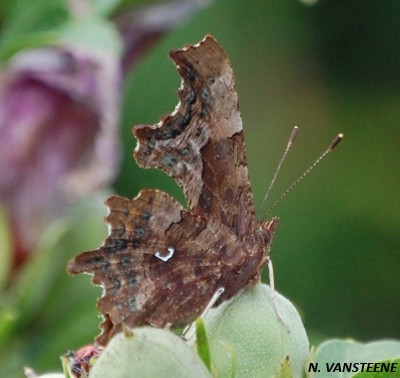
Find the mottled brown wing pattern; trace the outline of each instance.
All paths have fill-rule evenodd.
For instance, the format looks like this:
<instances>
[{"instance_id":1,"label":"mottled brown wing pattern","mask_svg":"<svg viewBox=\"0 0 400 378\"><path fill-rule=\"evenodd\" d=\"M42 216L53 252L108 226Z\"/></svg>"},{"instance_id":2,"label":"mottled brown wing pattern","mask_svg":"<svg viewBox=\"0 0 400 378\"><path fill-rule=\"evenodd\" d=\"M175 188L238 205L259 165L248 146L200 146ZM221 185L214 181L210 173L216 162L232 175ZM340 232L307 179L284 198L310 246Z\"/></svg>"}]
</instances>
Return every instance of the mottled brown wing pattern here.
<instances>
[{"instance_id":1,"label":"mottled brown wing pattern","mask_svg":"<svg viewBox=\"0 0 400 378\"><path fill-rule=\"evenodd\" d=\"M97 305L105 318L102 325L103 333L97 341L104 345L112 335L121 330L123 322L129 326L148 324L160 327L168 323L176 323L183 319L188 320L202 311L213 293L215 287L224 286L232 267L239 265L244 256L237 251L243 248L229 230L222 228L217 224L208 224L205 219L185 211L179 203L165 193L155 190L144 190L135 199L130 200L117 196L112 197L105 202L111 212L105 219L110 228L110 234L102 247L96 250L83 253L70 262L68 269L71 273L89 273L93 275L92 282L104 287L104 292ZM203 258L207 254L207 261Z\"/></svg>"},{"instance_id":2,"label":"mottled brown wing pattern","mask_svg":"<svg viewBox=\"0 0 400 378\"><path fill-rule=\"evenodd\" d=\"M152 167L162 169L180 184L188 201L189 209L195 213L216 219L234 231L240 240L248 236L249 230L253 230L255 220L253 200L249 182L241 120L232 68L222 47L209 35L197 45L173 51L169 54L176 64L183 81L179 93L180 103L175 113L167 116L158 124L151 127L147 125L135 127L133 132L139 141L135 153L135 158L139 165L146 168ZM247 238L246 244L252 245L253 237Z\"/></svg>"},{"instance_id":3,"label":"mottled brown wing pattern","mask_svg":"<svg viewBox=\"0 0 400 378\"><path fill-rule=\"evenodd\" d=\"M139 165L146 168L152 167L162 169L182 186L188 202L187 210L167 194L156 190L143 190L132 201L115 195L105 202L111 212L105 219L109 226L109 235L100 249L81 254L69 263L68 270L71 274L86 273L93 275L92 282L104 288L103 296L98 300L98 307L103 316L102 333L97 340L102 346L125 325L131 327L143 324L149 324L160 327L170 323L175 324L189 321L200 314L218 288L222 287L226 290L220 300L230 298L249 283L258 280L260 270L266 261L275 221L255 224L254 206L248 177L242 127L231 66L223 50L213 38L208 36L199 44L170 52L183 80L179 93L180 103L176 111L154 126L139 126L133 129L138 141L135 157Z\"/></svg>"}]
</instances>

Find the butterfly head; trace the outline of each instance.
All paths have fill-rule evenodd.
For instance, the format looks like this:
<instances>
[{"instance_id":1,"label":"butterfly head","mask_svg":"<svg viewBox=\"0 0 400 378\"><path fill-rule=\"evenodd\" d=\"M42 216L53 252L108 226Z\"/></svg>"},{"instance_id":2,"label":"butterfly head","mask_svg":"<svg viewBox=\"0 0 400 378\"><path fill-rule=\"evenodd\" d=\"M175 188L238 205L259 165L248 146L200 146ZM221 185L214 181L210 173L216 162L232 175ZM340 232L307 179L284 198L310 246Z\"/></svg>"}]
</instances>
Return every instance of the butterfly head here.
<instances>
[{"instance_id":1,"label":"butterfly head","mask_svg":"<svg viewBox=\"0 0 400 378\"><path fill-rule=\"evenodd\" d=\"M275 217L270 220L261 222L256 230L256 235L260 238L262 239L263 243L267 248L268 252L272 244L273 236L279 222L279 217Z\"/></svg>"}]
</instances>

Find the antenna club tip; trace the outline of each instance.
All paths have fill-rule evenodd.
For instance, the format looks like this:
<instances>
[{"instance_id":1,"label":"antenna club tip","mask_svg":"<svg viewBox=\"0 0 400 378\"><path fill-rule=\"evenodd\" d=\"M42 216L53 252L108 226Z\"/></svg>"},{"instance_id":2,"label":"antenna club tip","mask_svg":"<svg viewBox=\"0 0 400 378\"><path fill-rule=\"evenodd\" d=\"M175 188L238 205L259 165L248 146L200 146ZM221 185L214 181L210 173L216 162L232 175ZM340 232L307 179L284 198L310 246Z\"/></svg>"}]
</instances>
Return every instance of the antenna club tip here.
<instances>
[{"instance_id":1,"label":"antenna club tip","mask_svg":"<svg viewBox=\"0 0 400 378\"><path fill-rule=\"evenodd\" d=\"M296 138L299 131L299 127L298 126L294 126L291 132L288 143L289 147L294 142Z\"/></svg>"},{"instance_id":2,"label":"antenna club tip","mask_svg":"<svg viewBox=\"0 0 400 378\"><path fill-rule=\"evenodd\" d=\"M341 133L340 134L339 133L331 144L329 148L329 151L331 151L343 140L344 136L344 135L345 134Z\"/></svg>"}]
</instances>

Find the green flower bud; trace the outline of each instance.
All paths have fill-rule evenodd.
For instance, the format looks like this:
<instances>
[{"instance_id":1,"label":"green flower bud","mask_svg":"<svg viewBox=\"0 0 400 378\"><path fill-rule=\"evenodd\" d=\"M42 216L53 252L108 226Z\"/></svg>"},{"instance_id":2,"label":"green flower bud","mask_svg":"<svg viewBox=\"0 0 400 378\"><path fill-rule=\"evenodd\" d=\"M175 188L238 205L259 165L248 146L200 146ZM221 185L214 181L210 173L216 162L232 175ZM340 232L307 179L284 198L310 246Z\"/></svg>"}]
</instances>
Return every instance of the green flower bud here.
<instances>
[{"instance_id":1,"label":"green flower bud","mask_svg":"<svg viewBox=\"0 0 400 378\"><path fill-rule=\"evenodd\" d=\"M141 327L132 330L132 335L118 334L111 340L94 365L90 373L90 378L107 378L140 377L144 378L148 377L201 378L211 378L210 374L193 349L180 337L167 330L148 327Z\"/></svg>"},{"instance_id":2,"label":"green flower bud","mask_svg":"<svg viewBox=\"0 0 400 378\"><path fill-rule=\"evenodd\" d=\"M210 351L212 375L220 378L225 377L303 377L305 364L309 353L309 341L299 315L292 303L266 285L262 284L246 288L232 299L209 311L205 318L205 323Z\"/></svg>"}]
</instances>

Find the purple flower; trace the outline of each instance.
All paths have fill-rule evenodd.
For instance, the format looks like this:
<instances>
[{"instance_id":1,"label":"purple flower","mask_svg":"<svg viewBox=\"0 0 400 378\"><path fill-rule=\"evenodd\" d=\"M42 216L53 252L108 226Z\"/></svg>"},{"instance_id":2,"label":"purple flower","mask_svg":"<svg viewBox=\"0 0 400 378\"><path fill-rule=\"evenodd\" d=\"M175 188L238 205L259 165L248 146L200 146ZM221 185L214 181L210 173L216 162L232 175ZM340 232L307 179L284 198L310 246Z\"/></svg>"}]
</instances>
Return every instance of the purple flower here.
<instances>
[{"instance_id":1,"label":"purple flower","mask_svg":"<svg viewBox=\"0 0 400 378\"><path fill-rule=\"evenodd\" d=\"M118 124L118 115L120 71L118 57L88 53L77 49L52 47L32 50L17 54L10 62L0 77L0 200L8 208L14 231L17 259L21 261L34 245L44 227L65 209L66 204L76 196L89 193L110 183L116 174L119 161Z\"/></svg>"}]
</instances>

